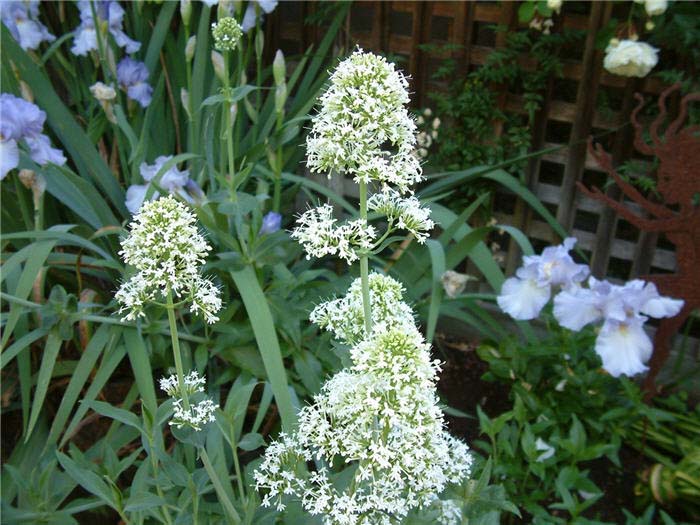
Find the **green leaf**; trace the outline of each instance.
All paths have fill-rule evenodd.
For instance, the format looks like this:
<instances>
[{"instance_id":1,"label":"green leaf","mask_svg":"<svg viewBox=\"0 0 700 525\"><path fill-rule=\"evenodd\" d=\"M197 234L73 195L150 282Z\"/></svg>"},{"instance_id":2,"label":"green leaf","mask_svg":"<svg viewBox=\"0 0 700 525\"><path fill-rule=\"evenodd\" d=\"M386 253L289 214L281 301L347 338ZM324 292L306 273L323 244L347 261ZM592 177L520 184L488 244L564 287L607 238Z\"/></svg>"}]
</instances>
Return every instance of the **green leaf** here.
<instances>
[{"instance_id":1,"label":"green leaf","mask_svg":"<svg viewBox=\"0 0 700 525\"><path fill-rule=\"evenodd\" d=\"M522 3L518 10L518 19L520 23L529 23L533 19L535 12L536 5L535 1L530 0Z\"/></svg>"},{"instance_id":2,"label":"green leaf","mask_svg":"<svg viewBox=\"0 0 700 525\"><path fill-rule=\"evenodd\" d=\"M30 417L25 438L26 443L32 432L39 416L48 388L62 342L62 339L55 328L48 334L37 379L37 384L32 405Z\"/></svg>"},{"instance_id":3,"label":"green leaf","mask_svg":"<svg viewBox=\"0 0 700 525\"><path fill-rule=\"evenodd\" d=\"M246 451L252 451L265 446L265 441L262 435L258 433L247 433L239 440L238 447Z\"/></svg>"},{"instance_id":4,"label":"green leaf","mask_svg":"<svg viewBox=\"0 0 700 525\"><path fill-rule=\"evenodd\" d=\"M118 505L111 489L96 473L81 467L72 459L68 456L58 451L57 450L56 455L59 462L68 475L90 493L98 497L105 503L114 509L118 511Z\"/></svg>"},{"instance_id":5,"label":"green leaf","mask_svg":"<svg viewBox=\"0 0 700 525\"><path fill-rule=\"evenodd\" d=\"M155 25L150 35L148 47L144 62L148 70L152 75L155 71L163 44L171 29L170 25L174 13L177 6L177 2L166 2L159 8L159 15Z\"/></svg>"},{"instance_id":6,"label":"green leaf","mask_svg":"<svg viewBox=\"0 0 700 525\"><path fill-rule=\"evenodd\" d=\"M108 352L118 337L118 328L107 325L102 325L96 330L82 354L69 383L62 397L61 402L52 422L47 444L55 444L86 382L93 371L95 364L105 348Z\"/></svg>"},{"instance_id":7,"label":"green leaf","mask_svg":"<svg viewBox=\"0 0 700 525\"><path fill-rule=\"evenodd\" d=\"M328 188L310 179L285 172L283 172L280 177L284 180L300 184L326 197L331 201L340 205L354 217L359 216L359 211L344 198ZM260 170L272 177L272 173L270 170L261 167Z\"/></svg>"},{"instance_id":8,"label":"green leaf","mask_svg":"<svg viewBox=\"0 0 700 525\"><path fill-rule=\"evenodd\" d=\"M258 282L256 274L252 267L249 266L240 271L230 272L238 289L249 317L275 398L282 421L283 430L290 433L296 426L295 412L289 391L286 373L276 333L274 322L265 296Z\"/></svg>"},{"instance_id":9,"label":"green leaf","mask_svg":"<svg viewBox=\"0 0 700 525\"><path fill-rule=\"evenodd\" d=\"M222 103L228 100L232 104L234 104L253 92L261 88L251 85L242 85L231 90L231 96L228 97L222 94L213 95L207 98L201 103L201 107L211 106Z\"/></svg>"},{"instance_id":10,"label":"green leaf","mask_svg":"<svg viewBox=\"0 0 700 525\"><path fill-rule=\"evenodd\" d=\"M442 283L442 277L446 270L445 259L445 253L442 244L436 240L428 239L426 245L430 253L432 270L432 287L427 321L426 338L427 343L431 344L434 336L444 291Z\"/></svg>"},{"instance_id":11,"label":"green leaf","mask_svg":"<svg viewBox=\"0 0 700 525\"><path fill-rule=\"evenodd\" d=\"M123 409L118 408L104 402L93 400L85 404L98 413L104 416L115 420L132 427L142 432L143 428L140 420L137 415Z\"/></svg>"},{"instance_id":12,"label":"green leaf","mask_svg":"<svg viewBox=\"0 0 700 525\"><path fill-rule=\"evenodd\" d=\"M163 498L151 493L142 493L138 492L131 495L126 502L124 509L127 512L137 512L146 510L165 505L167 503Z\"/></svg>"},{"instance_id":13,"label":"green leaf","mask_svg":"<svg viewBox=\"0 0 700 525\"><path fill-rule=\"evenodd\" d=\"M126 354L126 349L123 345L119 345L111 352L105 355L95 375L91 384L78 407L59 444L58 448L62 448L71 437L85 415L89 408L88 403L94 399L108 381L112 374Z\"/></svg>"},{"instance_id":14,"label":"green leaf","mask_svg":"<svg viewBox=\"0 0 700 525\"><path fill-rule=\"evenodd\" d=\"M124 329L124 338L133 374L143 402L151 414L155 414L157 409L156 393L154 388L153 373L149 357L148 351L141 335L134 329Z\"/></svg>"}]
</instances>

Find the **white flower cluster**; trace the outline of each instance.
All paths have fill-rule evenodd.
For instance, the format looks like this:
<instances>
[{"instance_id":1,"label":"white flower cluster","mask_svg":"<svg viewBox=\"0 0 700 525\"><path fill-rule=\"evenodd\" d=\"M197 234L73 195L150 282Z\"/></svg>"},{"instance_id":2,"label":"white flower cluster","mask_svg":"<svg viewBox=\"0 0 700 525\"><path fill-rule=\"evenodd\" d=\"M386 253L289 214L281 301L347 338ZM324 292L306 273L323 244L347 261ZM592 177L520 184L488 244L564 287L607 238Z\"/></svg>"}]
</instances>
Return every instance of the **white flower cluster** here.
<instances>
[{"instance_id":1,"label":"white flower cluster","mask_svg":"<svg viewBox=\"0 0 700 525\"><path fill-rule=\"evenodd\" d=\"M541 255L524 257L522 266L516 272L516 276L505 281L497 301L502 310L517 320L528 320L536 318L549 301L554 288L559 288L554 300L554 316L561 326L579 332L584 326L602 320L603 324L596 339L595 351L602 359L603 368L615 377L622 374L630 376L643 372L648 368L643 364L651 357L652 343L643 327L648 317L660 318L676 316L683 306L683 301L661 296L654 284L638 280L633 280L621 286L589 277L587 289L581 285L590 272L588 266L576 264L568 253L577 241L573 238L567 238L562 245L545 249Z\"/></svg>"},{"instance_id":2,"label":"white flower cluster","mask_svg":"<svg viewBox=\"0 0 700 525\"><path fill-rule=\"evenodd\" d=\"M435 384L440 362L431 360L429 347L416 327L410 308L401 301L401 285L394 280L374 273L370 279L374 328L371 335L359 338L363 321L359 282L354 283L347 297L320 306L313 314L320 323L352 346L350 354L353 364L327 381L311 405L299 412L299 427L292 435L283 435L269 447L255 475L256 487L266 491L262 505L284 509L286 496L300 498L305 510L314 515L323 515L325 524L356 524L393 523L404 518L411 510L433 505L438 495L450 484L463 482L470 474L472 459L466 444L452 437L445 431L442 413L438 407ZM346 465L355 470L347 487L335 486L333 477L323 465ZM308 475L295 467L315 460L319 468ZM446 512L445 523L454 523L454 513Z\"/></svg>"},{"instance_id":3,"label":"white flower cluster","mask_svg":"<svg viewBox=\"0 0 700 525\"><path fill-rule=\"evenodd\" d=\"M405 106L409 101L408 84L404 76L382 57L358 50L340 64L330 78L330 87L321 98L321 109L313 119L313 127L307 139L308 165L312 172L335 172L352 174L357 181L396 185L402 193L421 180L421 165L414 153L416 127Z\"/></svg>"},{"instance_id":4,"label":"white flower cluster","mask_svg":"<svg viewBox=\"0 0 700 525\"><path fill-rule=\"evenodd\" d=\"M190 405L189 410L184 408L182 399L176 398L173 402L174 413L169 425L181 428L186 425L199 432L205 424L216 421L214 413L220 407L209 399L205 399L195 404Z\"/></svg>"},{"instance_id":5,"label":"white flower cluster","mask_svg":"<svg viewBox=\"0 0 700 525\"><path fill-rule=\"evenodd\" d=\"M133 220L129 234L123 242L120 253L126 263L135 267L138 272L122 284L115 296L121 307L118 313L125 314L125 320L132 320L144 315L144 308L148 302L163 301L169 290L179 299L188 302L193 313L200 315L209 323L218 321L216 314L222 306L219 291L211 280L201 277L200 271L210 247L195 225L196 218L183 203L177 201L171 195L157 200L145 203Z\"/></svg>"},{"instance_id":6,"label":"white flower cluster","mask_svg":"<svg viewBox=\"0 0 700 525\"><path fill-rule=\"evenodd\" d=\"M176 375L171 375L160 379L160 388L173 398L173 406L174 414L169 424L181 428L186 425L199 432L205 424L215 421L214 413L219 406L211 400L207 398L195 403L189 400L189 408L184 408L184 400L180 397L182 393L179 382ZM206 383L206 377L199 377L198 371L191 371L184 379L185 390L188 396L204 392L204 387Z\"/></svg>"},{"instance_id":7,"label":"white flower cluster","mask_svg":"<svg viewBox=\"0 0 700 525\"><path fill-rule=\"evenodd\" d=\"M361 341L365 335L364 314L362 295L361 279L359 278L353 282L345 296L322 303L313 310L310 316L310 320L322 328L332 332L336 338L348 345L353 345ZM369 276L369 293L371 309L372 323L393 327L399 325L414 326L413 312L410 307L402 301L403 286L391 277L372 272Z\"/></svg>"},{"instance_id":8,"label":"white flower cluster","mask_svg":"<svg viewBox=\"0 0 700 525\"><path fill-rule=\"evenodd\" d=\"M206 378L202 377L200 378L197 371L191 371L188 375L184 377L185 388L188 394L193 394L199 392L204 392L204 386L206 383ZM176 375L172 375L166 378L164 377L160 379L160 388L172 397L177 397L181 392L179 385L178 380Z\"/></svg>"},{"instance_id":9,"label":"white flower cluster","mask_svg":"<svg viewBox=\"0 0 700 525\"><path fill-rule=\"evenodd\" d=\"M614 74L627 77L645 77L656 65L658 61L658 52L659 50L646 43L630 39L622 40L612 39L606 49L606 53L603 64L605 69Z\"/></svg>"},{"instance_id":10,"label":"white flower cluster","mask_svg":"<svg viewBox=\"0 0 700 525\"><path fill-rule=\"evenodd\" d=\"M411 193L411 186L421 180L421 166L414 152L416 126L404 105L408 103L407 80L384 58L358 50L341 63L331 77L331 86L321 98L321 109L315 118L307 142L308 165L312 171L327 171L353 174L356 182L363 184L373 183L383 188L369 199L367 207L386 216L389 224L389 233L394 229L405 229L411 232L419 242L424 242L428 232L434 225L428 209L421 207L419 201L413 197L402 197L406 192ZM305 247L308 256L337 255L350 263L375 248L376 230L362 218L337 225L330 204L305 212L298 220L299 225L291 235Z\"/></svg>"},{"instance_id":11,"label":"white flower cluster","mask_svg":"<svg viewBox=\"0 0 700 525\"><path fill-rule=\"evenodd\" d=\"M300 216L297 222L298 226L290 235L301 243L307 253L307 260L312 256L320 258L326 255L336 255L345 260L350 264L359 258L358 252L370 250L376 237L376 230L363 219L358 219L336 226L336 220L333 216L333 207L327 204L314 209L308 210Z\"/></svg>"},{"instance_id":12,"label":"white flower cluster","mask_svg":"<svg viewBox=\"0 0 700 525\"><path fill-rule=\"evenodd\" d=\"M424 243L435 224L430 218L430 210L421 206L420 201L412 195L404 199L398 192L390 188L384 188L383 191L373 194L368 201L367 205L369 210L378 212L386 216L390 230L394 225L401 229L406 230L413 234L419 243Z\"/></svg>"}]
</instances>

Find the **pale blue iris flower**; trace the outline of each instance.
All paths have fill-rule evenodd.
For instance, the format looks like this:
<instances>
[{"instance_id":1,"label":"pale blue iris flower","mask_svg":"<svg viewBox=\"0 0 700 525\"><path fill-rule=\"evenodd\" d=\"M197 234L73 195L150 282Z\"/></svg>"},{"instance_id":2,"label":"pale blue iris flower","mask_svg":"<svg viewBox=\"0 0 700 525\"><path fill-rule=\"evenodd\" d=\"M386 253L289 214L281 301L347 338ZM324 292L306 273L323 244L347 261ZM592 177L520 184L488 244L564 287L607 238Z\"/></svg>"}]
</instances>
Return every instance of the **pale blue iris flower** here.
<instances>
[{"instance_id":1,"label":"pale blue iris flower","mask_svg":"<svg viewBox=\"0 0 700 525\"><path fill-rule=\"evenodd\" d=\"M517 320L530 320L536 318L550 299L553 287L559 287L565 289L577 285L587 277L589 270L587 266L575 263L569 254L576 242L576 238L566 238L562 245L546 248L541 255L527 256L523 258L523 266L517 270L516 276L508 279L504 282L501 292L497 299L498 303L502 310Z\"/></svg>"},{"instance_id":2,"label":"pale blue iris flower","mask_svg":"<svg viewBox=\"0 0 700 525\"><path fill-rule=\"evenodd\" d=\"M51 163L58 165L65 165L66 159L61 150L52 147L49 138L42 133L47 114L39 109L36 105L16 96L4 93L0 95L0 180L4 179L8 172L19 165L19 144L23 140L29 150L29 155L32 160L41 166Z\"/></svg>"},{"instance_id":3,"label":"pale blue iris flower","mask_svg":"<svg viewBox=\"0 0 700 525\"><path fill-rule=\"evenodd\" d=\"M0 17L12 36L19 44L23 50L34 50L38 48L43 41L50 42L55 40L55 36L51 34L43 24L39 22L39 0L19 1L5 1L0 2Z\"/></svg>"},{"instance_id":4,"label":"pale blue iris flower","mask_svg":"<svg viewBox=\"0 0 700 525\"><path fill-rule=\"evenodd\" d=\"M121 88L126 91L128 98L137 102L144 108L148 106L151 102L153 89L147 82L149 73L145 63L137 61L129 57L124 57L117 66L117 79Z\"/></svg>"},{"instance_id":5,"label":"pale blue iris flower","mask_svg":"<svg viewBox=\"0 0 700 525\"><path fill-rule=\"evenodd\" d=\"M164 173L161 178L158 186L171 194L175 194L189 202L203 198L203 192L195 182L189 178L189 170L179 170L175 164ZM127 190L126 197L126 207L133 215L140 209L145 199L145 197L151 183L166 162L172 159L172 155L168 156L159 156L151 166L143 162L140 167L140 172L146 184L130 186ZM154 191L150 199L155 201L159 196L159 191Z\"/></svg>"},{"instance_id":6,"label":"pale blue iris flower","mask_svg":"<svg viewBox=\"0 0 700 525\"><path fill-rule=\"evenodd\" d=\"M123 48L128 53L134 53L140 49L141 44L127 36L123 30L124 9L116 1L108 0L100 0L93 3L98 22L106 21L110 33L119 47ZM81 24L78 26L71 51L76 55L85 56L88 52L98 50L97 35L92 7L89 0L81 0L76 3L80 12Z\"/></svg>"}]
</instances>

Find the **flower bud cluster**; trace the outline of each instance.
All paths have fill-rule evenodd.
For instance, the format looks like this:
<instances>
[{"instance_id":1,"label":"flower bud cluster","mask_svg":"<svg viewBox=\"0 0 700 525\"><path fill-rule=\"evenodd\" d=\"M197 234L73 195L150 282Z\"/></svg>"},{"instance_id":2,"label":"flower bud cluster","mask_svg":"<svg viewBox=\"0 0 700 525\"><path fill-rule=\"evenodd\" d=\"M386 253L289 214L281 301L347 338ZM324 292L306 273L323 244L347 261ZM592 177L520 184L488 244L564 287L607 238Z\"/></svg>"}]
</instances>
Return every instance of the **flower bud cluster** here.
<instances>
[{"instance_id":1,"label":"flower bud cluster","mask_svg":"<svg viewBox=\"0 0 700 525\"><path fill-rule=\"evenodd\" d=\"M241 27L234 17L223 17L216 23L212 23L212 36L214 40L214 47L220 51L233 51L236 47L242 36L242 31Z\"/></svg>"},{"instance_id":2,"label":"flower bud cluster","mask_svg":"<svg viewBox=\"0 0 700 525\"><path fill-rule=\"evenodd\" d=\"M446 433L435 386L439 362L430 359L430 348L416 327L410 307L401 300L402 285L388 277L372 273L370 280L372 303L373 330L369 336L360 336L363 325L360 280L354 282L347 296L319 306L311 316L322 326L336 333L340 340L351 345L352 366L331 378L314 399L314 403L300 410L298 430L290 435L283 435L267 449L262 463L254 475L257 488L267 490L262 503L284 509L286 496L300 498L303 506L310 514L322 514L326 524L355 523L388 523L387 514L400 521L413 509L436 505L443 508L437 496L449 485L463 482L470 474L472 460L467 445ZM338 464L356 466L351 483L346 487L337 487L325 467L303 475L295 466L313 459L327 465ZM449 513L442 513L447 523L454 522Z\"/></svg>"},{"instance_id":3,"label":"flower bud cluster","mask_svg":"<svg viewBox=\"0 0 700 525\"><path fill-rule=\"evenodd\" d=\"M217 321L216 313L222 307L219 291L212 281L199 275L210 247L195 225L196 218L186 205L169 196L143 204L132 223L129 234L123 242L120 253L126 263L136 268L137 272L121 286L115 296L121 307L118 313L125 314L125 320L131 320L145 316L144 309L149 302L163 301L170 291L179 299L188 303L192 312L202 316L209 324Z\"/></svg>"}]
</instances>

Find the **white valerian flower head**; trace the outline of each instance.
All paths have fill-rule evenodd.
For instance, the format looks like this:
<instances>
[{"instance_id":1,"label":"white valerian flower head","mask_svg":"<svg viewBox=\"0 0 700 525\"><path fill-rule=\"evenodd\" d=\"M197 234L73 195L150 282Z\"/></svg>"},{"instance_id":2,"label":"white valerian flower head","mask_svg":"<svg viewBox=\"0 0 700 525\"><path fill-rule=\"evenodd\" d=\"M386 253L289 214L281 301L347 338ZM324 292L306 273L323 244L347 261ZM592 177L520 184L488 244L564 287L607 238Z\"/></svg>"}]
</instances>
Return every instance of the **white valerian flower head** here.
<instances>
[{"instance_id":1,"label":"white valerian flower head","mask_svg":"<svg viewBox=\"0 0 700 525\"><path fill-rule=\"evenodd\" d=\"M205 399L197 403L190 404L189 410L184 408L182 399L177 398L173 400L173 407L174 413L169 425L179 428L187 426L196 431L200 431L205 424L216 421L214 413L220 407L209 399Z\"/></svg>"},{"instance_id":2,"label":"white valerian flower head","mask_svg":"<svg viewBox=\"0 0 700 525\"><path fill-rule=\"evenodd\" d=\"M657 16L663 14L666 10L668 6L667 0L644 0L644 6L646 11L649 16Z\"/></svg>"},{"instance_id":3,"label":"white valerian flower head","mask_svg":"<svg viewBox=\"0 0 700 525\"><path fill-rule=\"evenodd\" d=\"M612 40L606 49L606 54L604 60L604 65L605 69L614 74L629 77L644 77L655 67L658 61L658 50L646 43L629 39L615 42Z\"/></svg>"},{"instance_id":4,"label":"white valerian flower head","mask_svg":"<svg viewBox=\"0 0 700 525\"><path fill-rule=\"evenodd\" d=\"M313 310L310 316L312 322L333 333L336 338L349 345L358 343L365 335L364 315L361 278L354 280L345 296L322 303ZM377 273L371 273L368 279L372 321L373 325L391 326L398 325L413 326L415 322L411 308L402 301L403 287L399 282L388 276Z\"/></svg>"},{"instance_id":5,"label":"white valerian flower head","mask_svg":"<svg viewBox=\"0 0 700 525\"><path fill-rule=\"evenodd\" d=\"M407 305L397 308L401 301L400 284L389 278L375 274L370 277L372 290L376 295L372 310L374 329L369 336L357 340L352 323L362 324L361 314L348 304L329 304L319 315L339 337L352 345L350 353L353 365L328 380L311 405L303 408L299 414L299 429L290 435L283 435L268 448L261 464L254 474L257 489L265 490L262 505L285 509L284 496L299 497L305 510L314 515L324 515L325 523L385 523L387 514L400 521L413 509L435 505L439 494L450 484L459 484L469 477L473 461L467 445L446 433L434 385L439 363L430 359L429 347L416 327ZM323 464L356 465L350 492L334 485L325 467L307 475L300 473L294 466L310 460L321 460ZM359 286L354 283L348 296L350 302L359 302ZM344 314L353 319L351 324L329 316Z\"/></svg>"},{"instance_id":6,"label":"white valerian flower head","mask_svg":"<svg viewBox=\"0 0 700 525\"><path fill-rule=\"evenodd\" d=\"M569 254L576 242L576 238L566 238L562 245L545 248L541 255L523 257L523 266L516 271L516 276L510 278L505 281L497 301L503 311L518 320L531 320L538 316L540 312L550 299L552 287L559 287L566 289L577 285L586 278L589 272L589 266L575 263Z\"/></svg>"},{"instance_id":7,"label":"white valerian flower head","mask_svg":"<svg viewBox=\"0 0 700 525\"><path fill-rule=\"evenodd\" d=\"M209 323L219 320L215 315L221 306L218 289L210 281L199 274L210 247L195 225L196 217L184 204L169 196L143 205L131 224L129 235L123 241L120 253L126 263L134 267L138 271L121 286L115 296L121 307L119 311L129 321L145 315L144 308L149 302L157 301L162 302L170 290L178 298L190 304L191 311L202 316Z\"/></svg>"},{"instance_id":8,"label":"white valerian flower head","mask_svg":"<svg viewBox=\"0 0 700 525\"><path fill-rule=\"evenodd\" d=\"M220 51L233 51L236 47L242 36L242 31L241 27L234 17L224 17L217 22L212 24L212 36L214 40L214 47Z\"/></svg>"},{"instance_id":9,"label":"white valerian flower head","mask_svg":"<svg viewBox=\"0 0 700 525\"><path fill-rule=\"evenodd\" d=\"M358 50L347 59L340 63L330 78L330 88L322 95L320 111L313 119L313 125L307 140L307 162L311 172L345 173L353 175L356 181L374 182L395 185L402 194L422 178L420 163L414 153L416 127L405 106L409 101L406 78L382 57Z\"/></svg>"},{"instance_id":10,"label":"white valerian flower head","mask_svg":"<svg viewBox=\"0 0 700 525\"><path fill-rule=\"evenodd\" d=\"M368 210L375 211L385 216L389 224L390 229L396 228L406 230L413 234L419 243L424 243L435 224L430 218L430 209L421 206L419 200L413 196L403 197L399 193L390 188L386 188L381 192L373 194L367 202Z\"/></svg>"},{"instance_id":11,"label":"white valerian flower head","mask_svg":"<svg viewBox=\"0 0 700 525\"><path fill-rule=\"evenodd\" d=\"M185 389L188 394L193 394L199 392L204 392L204 386L206 383L206 377L199 377L199 376L197 371L191 371L184 379ZM160 388L172 397L178 397L181 393L180 386L176 375L170 375L169 377L160 379Z\"/></svg>"},{"instance_id":12,"label":"white valerian flower head","mask_svg":"<svg viewBox=\"0 0 700 525\"><path fill-rule=\"evenodd\" d=\"M358 219L336 226L336 220L333 216L333 209L331 205L326 204L319 207L308 210L300 216L297 222L299 226L291 233L291 237L301 243L307 253L307 259L312 256L320 258L326 255L337 255L351 263L359 258L359 252L370 250L376 237L376 230L363 219Z\"/></svg>"}]
</instances>

